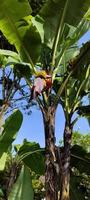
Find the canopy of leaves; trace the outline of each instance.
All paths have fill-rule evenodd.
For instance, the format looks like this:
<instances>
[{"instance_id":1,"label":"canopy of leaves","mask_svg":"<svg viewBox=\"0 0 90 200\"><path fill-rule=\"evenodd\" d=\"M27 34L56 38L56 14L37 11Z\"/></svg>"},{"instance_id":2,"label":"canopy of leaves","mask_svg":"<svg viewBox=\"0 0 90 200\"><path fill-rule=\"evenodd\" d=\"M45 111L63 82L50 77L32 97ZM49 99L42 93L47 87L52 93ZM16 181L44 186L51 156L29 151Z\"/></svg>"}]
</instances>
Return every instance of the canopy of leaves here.
<instances>
[{"instance_id":1,"label":"canopy of leaves","mask_svg":"<svg viewBox=\"0 0 90 200\"><path fill-rule=\"evenodd\" d=\"M81 1L75 0L73 1L73 5L71 1L71 0L52 0L48 0L43 7L40 12L40 16L42 16L45 21L44 26L44 28L45 40L50 47L52 46L52 42L57 30L57 28L60 24L60 32L63 32L64 26L66 24L67 24L71 25L75 27L77 26L84 15L86 11L87 11L90 4L89 0L79 0ZM82 13L81 8L81 6L83 11Z\"/></svg>"},{"instance_id":2,"label":"canopy of leaves","mask_svg":"<svg viewBox=\"0 0 90 200\"><path fill-rule=\"evenodd\" d=\"M72 75L69 79L65 88L63 91L62 95L60 97L60 102L62 105L65 112L69 114L71 112L73 113L77 108L79 111L79 107L80 105L81 107L81 102L82 98L87 95L90 91L90 83L89 85L90 79L90 42L87 42L87 43L83 45L84 46L80 49L80 53L67 65L67 60L63 67L63 65L60 66L60 68L59 77L55 78L54 85L54 89L56 94L60 87L62 91L64 82L66 77L68 77L68 73L72 72ZM73 50L70 52L72 56L73 54ZM80 107L80 108L81 110L82 108ZM72 88L71 86L72 84ZM89 112L88 113L89 115Z\"/></svg>"}]
</instances>

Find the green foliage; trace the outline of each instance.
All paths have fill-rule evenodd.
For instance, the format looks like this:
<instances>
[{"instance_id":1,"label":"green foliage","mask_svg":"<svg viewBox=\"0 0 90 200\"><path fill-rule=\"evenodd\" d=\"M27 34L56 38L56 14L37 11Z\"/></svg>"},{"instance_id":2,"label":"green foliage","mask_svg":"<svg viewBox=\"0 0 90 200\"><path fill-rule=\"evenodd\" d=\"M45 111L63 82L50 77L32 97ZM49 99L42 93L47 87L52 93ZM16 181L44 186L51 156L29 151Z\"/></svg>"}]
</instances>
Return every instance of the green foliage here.
<instances>
[{"instance_id":1,"label":"green foliage","mask_svg":"<svg viewBox=\"0 0 90 200\"><path fill-rule=\"evenodd\" d=\"M0 55L12 57L14 60L20 61L20 59L19 54L13 51L8 50L0 49Z\"/></svg>"},{"instance_id":2,"label":"green foliage","mask_svg":"<svg viewBox=\"0 0 90 200\"><path fill-rule=\"evenodd\" d=\"M32 11L32 15L34 15L38 14L39 11L43 5L47 0L29 0L30 4L31 7L33 12Z\"/></svg>"},{"instance_id":3,"label":"green foliage","mask_svg":"<svg viewBox=\"0 0 90 200\"><path fill-rule=\"evenodd\" d=\"M72 60L71 65L71 70L73 67L74 69L77 64L77 67L73 74L74 76L75 77L79 79L77 80L79 80L83 79L87 69L88 67L90 69L89 65L90 63L90 55L89 57L90 53L90 41L89 41L81 47L79 55L78 55ZM90 75L90 70L88 72ZM81 74L81 78L80 76Z\"/></svg>"},{"instance_id":4,"label":"green foliage","mask_svg":"<svg viewBox=\"0 0 90 200\"><path fill-rule=\"evenodd\" d=\"M32 172L31 174L32 180L32 184L34 192L34 199L36 200L40 200L44 198L45 196L45 189L44 188L45 186L42 180L42 179L46 179L45 178L44 176L39 176L36 174Z\"/></svg>"},{"instance_id":5,"label":"green foliage","mask_svg":"<svg viewBox=\"0 0 90 200\"><path fill-rule=\"evenodd\" d=\"M90 196L90 163L90 136L89 134L85 135L83 135L77 132L76 131L73 135L72 142L72 146L73 144L71 151L71 167L72 165L71 173L70 190L71 199L76 199L76 197L81 200L82 198L82 200L86 198L89 200Z\"/></svg>"},{"instance_id":6,"label":"green foliage","mask_svg":"<svg viewBox=\"0 0 90 200\"><path fill-rule=\"evenodd\" d=\"M73 168L73 167L77 169L78 169L79 173L84 173L88 175L90 174L90 167L89 169L90 161L90 136L89 134L85 135L80 134L79 132L74 132L76 133L73 133L72 139L71 154L71 168ZM61 142L60 140L60 146L64 145L63 144L62 140Z\"/></svg>"},{"instance_id":7,"label":"green foliage","mask_svg":"<svg viewBox=\"0 0 90 200\"><path fill-rule=\"evenodd\" d=\"M27 200L25 199L29 200L33 200L34 198L32 186L31 180L30 173L29 169L25 166L23 166L21 170L20 174L15 184L14 184L12 189L9 195L8 200L19 200L23 199L21 200Z\"/></svg>"},{"instance_id":8,"label":"green foliage","mask_svg":"<svg viewBox=\"0 0 90 200\"><path fill-rule=\"evenodd\" d=\"M39 34L37 31L37 29L30 22L30 26L27 22L27 24L24 23L23 25L24 18L30 15L31 13L31 9L29 5L28 0L22 1L22 2L15 0L13 4L11 0L3 0L5 1L0 0L1 9L0 16L0 29L11 44L15 45L15 46L17 50L20 54L23 59L24 60L30 62L32 65L32 59L34 63L36 61L38 57L38 53L40 53L40 42L41 42Z\"/></svg>"},{"instance_id":9,"label":"green foliage","mask_svg":"<svg viewBox=\"0 0 90 200\"><path fill-rule=\"evenodd\" d=\"M23 77L29 79L32 73L31 72L31 68L29 63L23 62L22 61L20 58L19 54L15 52L8 50L6 50L0 49L0 53L2 60L1 59L2 67L10 66L11 68L12 70L13 68L14 75L18 77L19 79Z\"/></svg>"},{"instance_id":10,"label":"green foliage","mask_svg":"<svg viewBox=\"0 0 90 200\"><path fill-rule=\"evenodd\" d=\"M11 190L13 185L16 181L20 173L21 167L20 163L19 165L18 165L16 160L13 155L13 151L12 154L10 150L10 153L8 150L7 155L7 159L5 163L5 167L3 171L0 171L0 188L2 189L3 193L3 199L8 199L8 196Z\"/></svg>"},{"instance_id":11,"label":"green foliage","mask_svg":"<svg viewBox=\"0 0 90 200\"><path fill-rule=\"evenodd\" d=\"M89 6L90 5L88 0L81 0L73 1L73 5L70 0L69 1L63 0L65 1L59 0L54 1L52 0L48 0L43 7L40 12L40 16L42 16L45 21L44 25L45 39L45 40L50 47L52 47L52 43L54 38L57 31L57 28L60 24L60 35L62 35L65 24L68 24L73 26L76 27L79 23L87 10ZM82 13L81 11L81 6L83 11ZM67 7L66 5L67 3ZM64 38L64 35L63 36Z\"/></svg>"},{"instance_id":12,"label":"green foliage","mask_svg":"<svg viewBox=\"0 0 90 200\"><path fill-rule=\"evenodd\" d=\"M77 168L78 169L80 173L85 173L89 175L90 173L90 167L89 169L90 163L90 153L87 153L85 149L82 147L78 145L74 145L71 150L71 166Z\"/></svg>"},{"instance_id":13,"label":"green foliage","mask_svg":"<svg viewBox=\"0 0 90 200\"><path fill-rule=\"evenodd\" d=\"M84 134L86 135L81 134L77 131L75 131L72 136L72 147L74 145L78 145L82 147L88 152L90 152L90 134Z\"/></svg>"},{"instance_id":14,"label":"green foliage","mask_svg":"<svg viewBox=\"0 0 90 200\"><path fill-rule=\"evenodd\" d=\"M90 9L89 7L87 14L86 12L85 18L89 20L90 22Z\"/></svg>"},{"instance_id":15,"label":"green foliage","mask_svg":"<svg viewBox=\"0 0 90 200\"><path fill-rule=\"evenodd\" d=\"M2 135L0 137L0 157L2 156L5 151L6 153L9 147L15 139L20 128L22 123L23 118L22 113L18 110L16 110L12 113L14 114L12 114L7 118L3 127L4 127L3 132L2 130Z\"/></svg>"},{"instance_id":16,"label":"green foliage","mask_svg":"<svg viewBox=\"0 0 90 200\"><path fill-rule=\"evenodd\" d=\"M74 170L76 171L72 174L71 175L71 179L70 190L70 194L71 200L77 200L75 199L81 200L85 200L85 199L89 200L90 196L90 177L89 177L84 174L82 175L77 172L77 170Z\"/></svg>"},{"instance_id":17,"label":"green foliage","mask_svg":"<svg viewBox=\"0 0 90 200\"><path fill-rule=\"evenodd\" d=\"M0 188L0 196L1 200L3 200L4 196L3 190Z\"/></svg>"},{"instance_id":18,"label":"green foliage","mask_svg":"<svg viewBox=\"0 0 90 200\"><path fill-rule=\"evenodd\" d=\"M31 70L28 64L26 63L17 63L14 65L14 69L13 70L15 75L19 78L23 78L23 77L27 79L29 79L30 78L32 73L31 74Z\"/></svg>"},{"instance_id":19,"label":"green foliage","mask_svg":"<svg viewBox=\"0 0 90 200\"><path fill-rule=\"evenodd\" d=\"M77 110L79 110L79 106L80 107L82 111L82 98L88 94L90 90L90 83L89 85L90 79L89 81L90 77L90 42L87 42L80 50L80 52L74 59L72 58L72 60L68 66L67 68L67 64L65 63L65 59L64 59L64 63L62 63L61 68L61 70L59 70L60 75L66 76L67 77L66 79L61 76L56 78L55 79L53 87L56 93L58 92L56 99L57 102L60 98L60 103L61 103L65 112L65 116L67 117L67 115L71 113L71 115ZM72 57L73 57L73 51L77 47L73 47L70 52L71 56ZM64 56L63 58L65 58L65 54ZM72 74L70 77L70 73ZM64 85L64 83L65 84L65 88ZM62 80L65 79L64 81ZM89 111L88 114L89 116ZM72 88L71 86L72 84ZM67 54L66 55L67 57ZM67 63L67 60L66 61ZM63 88L64 87L64 90ZM79 115L79 112L78 113Z\"/></svg>"},{"instance_id":20,"label":"green foliage","mask_svg":"<svg viewBox=\"0 0 90 200\"><path fill-rule=\"evenodd\" d=\"M87 118L89 125L90 127L90 105L86 105L88 106L84 106L78 107L78 114L81 116L83 116Z\"/></svg>"},{"instance_id":21,"label":"green foliage","mask_svg":"<svg viewBox=\"0 0 90 200\"><path fill-rule=\"evenodd\" d=\"M72 141L71 156L71 171L70 188L70 198L73 199L80 199L84 200L86 198L88 200L89 200L90 196L90 166L90 136L89 134L85 135L80 134L79 132L75 132L72 137Z\"/></svg>"},{"instance_id":22,"label":"green foliage","mask_svg":"<svg viewBox=\"0 0 90 200\"><path fill-rule=\"evenodd\" d=\"M7 158L7 153L3 153L3 154L0 159L0 171L3 171L4 170Z\"/></svg>"},{"instance_id":23,"label":"green foliage","mask_svg":"<svg viewBox=\"0 0 90 200\"><path fill-rule=\"evenodd\" d=\"M12 52L1 51L1 66L4 64L6 67L6 63L12 65L14 73L19 79L23 77L26 81L30 78L29 83L30 89L32 82L32 78L36 73L36 67L39 69L44 69L49 72L52 76L52 83L54 80L54 84L50 91L44 91L45 95L42 94L42 98L39 99L39 97L36 99L43 113L47 111L50 104L50 106L54 103L56 109L58 102L62 104L65 115L66 121L69 121L69 117L72 116L75 111L78 110L78 113L82 105L82 97L89 93L90 88L89 84L90 68L90 42L88 42L82 47L80 51L77 45L78 40L90 27L89 16L89 12L90 0L73 0L73 4L71 0L47 0L43 7L35 18L31 16L32 10L28 1L29 0L15 0L13 4L11 0L0 0L1 11L0 14L0 29L11 44L15 45L16 49L20 56L18 56ZM18 148L17 152L18 156L16 156L19 163L23 163L29 167L33 171L40 175L44 173L44 157L43 151L37 143L32 143L24 141L23 145ZM13 187L8 200L16 199L20 200L21 199L33 199L33 195L30 178L29 169L26 167L22 167L20 175L17 181ZM0 139L0 145L1 157L4 151L5 153L8 148L13 141L16 135L16 133L19 129L22 121L22 116L18 110L18 115L14 116L13 119L9 117L12 120L7 120L4 127L3 133ZM71 151L71 166L76 167L79 171L79 173L90 173L89 167L90 163L90 153L87 153L83 148L78 145L73 145ZM52 96L53 90L54 88L54 98L54 102ZM45 96L47 100L47 106L45 100ZM37 62L39 67L35 66ZM5 61L3 58L5 55Z\"/></svg>"},{"instance_id":24,"label":"green foliage","mask_svg":"<svg viewBox=\"0 0 90 200\"><path fill-rule=\"evenodd\" d=\"M7 59L4 55L0 54L0 68L1 68L7 64Z\"/></svg>"},{"instance_id":25,"label":"green foliage","mask_svg":"<svg viewBox=\"0 0 90 200\"><path fill-rule=\"evenodd\" d=\"M19 148L18 154L19 158L19 161L23 161L32 171L36 172L36 174L42 175L44 172L44 159L43 155L44 149L41 149L38 143L32 142L34 143L25 141L23 145Z\"/></svg>"}]
</instances>

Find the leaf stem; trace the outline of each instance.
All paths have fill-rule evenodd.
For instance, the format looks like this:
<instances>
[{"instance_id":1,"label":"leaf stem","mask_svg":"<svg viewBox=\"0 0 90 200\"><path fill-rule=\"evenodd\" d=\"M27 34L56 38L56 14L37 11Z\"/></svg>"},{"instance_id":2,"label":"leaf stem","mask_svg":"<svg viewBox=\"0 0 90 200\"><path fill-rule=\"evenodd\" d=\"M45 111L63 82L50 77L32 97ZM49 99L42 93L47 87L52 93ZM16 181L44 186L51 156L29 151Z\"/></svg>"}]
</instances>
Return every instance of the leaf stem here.
<instances>
[{"instance_id":1,"label":"leaf stem","mask_svg":"<svg viewBox=\"0 0 90 200\"><path fill-rule=\"evenodd\" d=\"M68 1L70 0L67 0L65 4L64 11L63 9L62 18L60 14L60 16L58 25L55 37L52 49L52 68L55 64L55 56L56 52L59 39L62 33L63 23L64 25L64 20L65 18L68 5Z\"/></svg>"},{"instance_id":2,"label":"leaf stem","mask_svg":"<svg viewBox=\"0 0 90 200\"><path fill-rule=\"evenodd\" d=\"M2 97L4 101L5 99L5 68L3 66L2 73Z\"/></svg>"}]
</instances>

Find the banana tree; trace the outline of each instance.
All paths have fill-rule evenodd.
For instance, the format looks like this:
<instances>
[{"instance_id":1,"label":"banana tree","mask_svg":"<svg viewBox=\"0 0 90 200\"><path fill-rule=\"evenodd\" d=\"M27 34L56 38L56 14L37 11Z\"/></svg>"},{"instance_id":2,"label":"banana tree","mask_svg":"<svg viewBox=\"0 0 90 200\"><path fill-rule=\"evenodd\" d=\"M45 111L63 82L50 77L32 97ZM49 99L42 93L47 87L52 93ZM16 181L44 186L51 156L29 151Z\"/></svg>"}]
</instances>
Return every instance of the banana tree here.
<instances>
[{"instance_id":1,"label":"banana tree","mask_svg":"<svg viewBox=\"0 0 90 200\"><path fill-rule=\"evenodd\" d=\"M61 95L60 99L60 103L62 106L64 112L65 120L65 125L63 137L64 145L63 154L62 152L61 161L62 166L61 171L61 189L60 198L61 200L68 199L69 199L69 189L70 175L70 171L71 143L72 135L73 131L73 127L74 125L77 121L80 116L80 115L90 117L90 115L89 108L90 110L90 105L83 106L83 99L86 95L88 98L88 96L90 93L90 85L89 87L90 79L90 56L89 58L90 50L90 42L87 42L81 49L79 55L73 60L71 62L68 70L72 71L71 70L70 68L73 68L71 69L75 70L72 75L69 79L67 84L66 84L62 94ZM67 70L66 69L66 64L68 57L68 52L70 56L72 54L72 50L69 50L62 61L62 65L64 65L64 70ZM61 77L58 77L54 83L55 85L55 90L58 90L58 87L60 87L61 81ZM80 114L75 117L74 115L75 114L75 113ZM78 68L75 69L75 64ZM88 103L88 99L87 98L87 103ZM62 70L63 72L63 69L61 69ZM88 48L89 46L89 50ZM86 50L86 54L85 52Z\"/></svg>"},{"instance_id":2,"label":"banana tree","mask_svg":"<svg viewBox=\"0 0 90 200\"><path fill-rule=\"evenodd\" d=\"M0 16L0 29L11 44L15 45L16 50L19 54L20 60L15 59L8 63L13 67L13 69L16 77L24 78L27 83L30 87L31 93L30 101L37 101L42 113L44 125L45 135L45 146L46 150L45 157L45 174L46 196L46 200L58 200L58 179L60 167L60 163L58 160L57 149L55 145L55 115L57 107L59 103L63 104L66 121L64 135L64 153L65 157L63 167L63 173L65 171L65 175L62 179L61 190L61 200L69 200L69 183L70 151L70 143L72 132L72 128L71 119L73 114L79 105L78 101L79 91L84 87L84 83L79 82L79 79L74 76L82 66L82 75L86 81L89 71L88 67L90 63L90 59L87 60L90 49L90 43L86 44L84 53L80 54L73 62L73 58L79 53L79 49L77 52L77 42L81 36L82 36L89 30L90 24L89 19L90 9L89 11L90 2L87 0L75 0L72 5L70 0L48 0L44 5L37 15L34 17L31 16L32 10L27 0L15 0L13 4L11 0L0 0L1 9ZM76 95L75 104L71 106L73 110L67 105L68 101L67 95L68 91L71 81L74 85L76 81L77 93L73 94ZM72 52L65 61L65 58L69 50ZM54 84L58 78L58 86ZM22 67L24 64L24 69L22 74ZM85 60L81 58L85 55ZM29 67L29 73L26 72ZM65 165L67 168L65 169Z\"/></svg>"}]
</instances>

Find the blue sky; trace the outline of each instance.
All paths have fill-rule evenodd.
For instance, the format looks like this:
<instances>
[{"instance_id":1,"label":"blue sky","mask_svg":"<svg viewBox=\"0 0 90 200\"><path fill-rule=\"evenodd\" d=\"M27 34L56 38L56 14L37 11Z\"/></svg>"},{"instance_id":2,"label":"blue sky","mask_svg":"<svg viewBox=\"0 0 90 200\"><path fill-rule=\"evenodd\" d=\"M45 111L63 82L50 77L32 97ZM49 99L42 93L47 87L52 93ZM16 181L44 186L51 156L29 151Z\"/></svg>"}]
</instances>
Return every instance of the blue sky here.
<instances>
[{"instance_id":1,"label":"blue sky","mask_svg":"<svg viewBox=\"0 0 90 200\"><path fill-rule=\"evenodd\" d=\"M28 116L26 115L24 115L23 122L22 126L20 130L17 138L15 142L16 143L20 143L22 142L24 138L26 138L30 141L34 141L39 142L41 146L44 146L44 131L43 124L42 115L39 109L38 110L37 108L32 110L32 114ZM63 135L64 125L65 122L63 112L61 107L59 106L56 113L55 127L56 135L56 141L57 145L60 139L61 139ZM90 128L86 119L85 118L80 118L74 127L74 130L78 130L82 133L84 134L86 133L90 133ZM84 35L79 41L79 45L80 45L88 40L90 40L90 31Z\"/></svg>"},{"instance_id":2,"label":"blue sky","mask_svg":"<svg viewBox=\"0 0 90 200\"><path fill-rule=\"evenodd\" d=\"M39 143L40 143L41 146L44 146L44 132L42 116L41 112L37 108L32 110L32 114L28 116L26 115L24 115L23 122L22 126L20 130L17 138L15 142L16 143L22 143L23 139L26 138L27 138L27 140L31 141L35 141ZM59 106L56 113L55 127L56 135L56 142L58 145L59 140L62 138L63 134L64 127L65 121L63 112L61 106ZM84 134L86 133L90 133L90 126L89 128L88 123L86 119L82 118L81 119L80 118L74 127L74 130L79 130L80 132Z\"/></svg>"}]
</instances>

